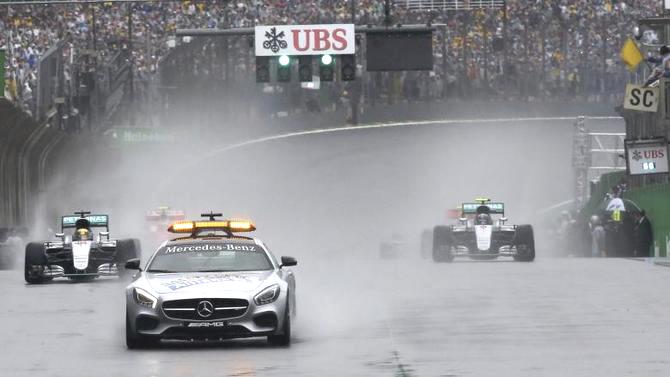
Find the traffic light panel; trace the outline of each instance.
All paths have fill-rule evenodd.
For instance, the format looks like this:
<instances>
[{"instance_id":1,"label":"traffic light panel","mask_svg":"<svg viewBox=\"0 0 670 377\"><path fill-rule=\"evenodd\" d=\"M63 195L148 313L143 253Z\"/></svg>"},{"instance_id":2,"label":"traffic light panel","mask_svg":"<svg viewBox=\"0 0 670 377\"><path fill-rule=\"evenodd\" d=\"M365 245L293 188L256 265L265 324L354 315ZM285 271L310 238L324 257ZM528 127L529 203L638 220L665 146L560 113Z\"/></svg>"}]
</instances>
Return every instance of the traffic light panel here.
<instances>
[{"instance_id":1,"label":"traffic light panel","mask_svg":"<svg viewBox=\"0 0 670 377\"><path fill-rule=\"evenodd\" d=\"M340 55L341 75L341 81L351 81L355 80L356 76L356 68L355 55Z\"/></svg>"},{"instance_id":2,"label":"traffic light panel","mask_svg":"<svg viewBox=\"0 0 670 377\"><path fill-rule=\"evenodd\" d=\"M300 56L298 59L298 73L300 82L312 82L312 56Z\"/></svg>"},{"instance_id":3,"label":"traffic light panel","mask_svg":"<svg viewBox=\"0 0 670 377\"><path fill-rule=\"evenodd\" d=\"M270 81L270 61L269 57L257 56L256 59L256 81L259 83L266 83Z\"/></svg>"},{"instance_id":4,"label":"traffic light panel","mask_svg":"<svg viewBox=\"0 0 670 377\"><path fill-rule=\"evenodd\" d=\"M334 75L334 61L331 55L324 55L320 57L320 67L319 71L320 81L333 81Z\"/></svg>"},{"instance_id":5,"label":"traffic light panel","mask_svg":"<svg viewBox=\"0 0 670 377\"><path fill-rule=\"evenodd\" d=\"M286 55L281 55L278 60L277 71L277 82L291 82L291 61L290 57Z\"/></svg>"}]
</instances>

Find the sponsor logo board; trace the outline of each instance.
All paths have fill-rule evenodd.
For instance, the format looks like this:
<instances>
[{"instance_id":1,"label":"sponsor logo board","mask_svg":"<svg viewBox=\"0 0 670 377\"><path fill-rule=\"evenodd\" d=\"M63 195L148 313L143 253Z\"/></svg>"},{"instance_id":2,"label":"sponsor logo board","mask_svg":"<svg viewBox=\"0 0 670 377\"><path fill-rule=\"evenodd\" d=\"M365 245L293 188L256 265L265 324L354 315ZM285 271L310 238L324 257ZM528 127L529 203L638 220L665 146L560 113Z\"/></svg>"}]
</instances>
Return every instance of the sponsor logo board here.
<instances>
[{"instance_id":1,"label":"sponsor logo board","mask_svg":"<svg viewBox=\"0 0 670 377\"><path fill-rule=\"evenodd\" d=\"M275 56L286 55L293 56L298 55L355 54L355 29L353 24L320 24L316 25L289 25L255 26L255 56Z\"/></svg>"}]
</instances>

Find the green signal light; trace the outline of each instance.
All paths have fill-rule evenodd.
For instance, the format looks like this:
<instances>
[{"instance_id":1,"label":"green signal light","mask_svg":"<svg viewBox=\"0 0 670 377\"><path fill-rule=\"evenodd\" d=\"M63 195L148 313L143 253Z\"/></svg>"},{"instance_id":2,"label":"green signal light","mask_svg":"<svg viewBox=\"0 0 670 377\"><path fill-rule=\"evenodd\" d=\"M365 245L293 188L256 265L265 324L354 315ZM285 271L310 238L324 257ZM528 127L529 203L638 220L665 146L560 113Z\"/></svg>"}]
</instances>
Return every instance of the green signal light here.
<instances>
[{"instance_id":1,"label":"green signal light","mask_svg":"<svg viewBox=\"0 0 670 377\"><path fill-rule=\"evenodd\" d=\"M324 65L330 65L333 61L333 59L331 55L326 54L321 57L321 63Z\"/></svg>"},{"instance_id":2,"label":"green signal light","mask_svg":"<svg viewBox=\"0 0 670 377\"><path fill-rule=\"evenodd\" d=\"M290 60L289 56L285 55L283 55L279 57L278 61L281 66L285 66L289 65L290 61Z\"/></svg>"}]
</instances>

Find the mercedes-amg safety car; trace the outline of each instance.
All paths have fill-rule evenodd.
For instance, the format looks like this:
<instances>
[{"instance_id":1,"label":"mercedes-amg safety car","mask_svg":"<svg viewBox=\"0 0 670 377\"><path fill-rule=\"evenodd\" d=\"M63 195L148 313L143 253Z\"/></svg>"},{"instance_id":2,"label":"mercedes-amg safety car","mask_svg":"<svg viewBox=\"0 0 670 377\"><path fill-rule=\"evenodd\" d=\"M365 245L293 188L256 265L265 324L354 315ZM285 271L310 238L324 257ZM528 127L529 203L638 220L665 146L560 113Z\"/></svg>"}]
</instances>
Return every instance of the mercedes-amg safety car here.
<instances>
[{"instance_id":1,"label":"mercedes-amg safety car","mask_svg":"<svg viewBox=\"0 0 670 377\"><path fill-rule=\"evenodd\" d=\"M493 203L488 199L475 199L475 203L462 203L462 214L457 225L437 226L433 229L433 260L437 262L451 262L456 257L469 257L473 259L494 259L501 256L513 257L517 261L533 261L535 257L535 247L533 229L531 225L508 225L503 203ZM493 219L493 215L498 215L497 219Z\"/></svg>"},{"instance_id":2,"label":"mercedes-amg safety car","mask_svg":"<svg viewBox=\"0 0 670 377\"><path fill-rule=\"evenodd\" d=\"M203 214L210 219L203 221L180 221L170 226L168 230L184 236L163 242L141 270L138 260L128 261L126 268L140 270L126 290L126 343L128 348L148 347L158 345L161 340L197 340L212 341L235 338L264 337L272 344L289 346L291 338L291 319L296 313L296 286L294 274L288 267L297 265L297 261L290 257L281 257L280 262L258 238L240 236L236 233L255 231L255 226L251 221L235 220L216 220L221 214Z\"/></svg>"},{"instance_id":3,"label":"mercedes-amg safety car","mask_svg":"<svg viewBox=\"0 0 670 377\"><path fill-rule=\"evenodd\" d=\"M124 274L124 267L126 260L135 259L140 255L140 248L139 241L135 239L111 240L109 232L109 215L93 215L87 211L81 211L61 218L61 232L56 234L54 240L43 242L32 242L27 245L25 251L25 281L31 284L43 283L58 277L65 277L78 280L87 280L101 276L115 276ZM94 228L104 228L104 231L94 233ZM65 233L68 229L73 229L72 235Z\"/></svg>"}]
</instances>

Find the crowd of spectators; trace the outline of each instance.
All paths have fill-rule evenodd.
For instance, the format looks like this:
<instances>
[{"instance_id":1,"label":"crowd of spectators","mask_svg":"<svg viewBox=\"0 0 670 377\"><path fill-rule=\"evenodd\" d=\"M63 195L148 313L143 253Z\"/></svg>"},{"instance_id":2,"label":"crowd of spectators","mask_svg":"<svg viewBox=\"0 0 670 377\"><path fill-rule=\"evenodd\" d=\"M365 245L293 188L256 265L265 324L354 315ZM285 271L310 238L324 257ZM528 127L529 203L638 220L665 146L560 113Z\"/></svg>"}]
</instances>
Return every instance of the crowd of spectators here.
<instances>
[{"instance_id":1,"label":"crowd of spectators","mask_svg":"<svg viewBox=\"0 0 670 377\"><path fill-rule=\"evenodd\" d=\"M661 2L654 0L507 0L507 23L502 9L483 9L467 11L415 10L408 8L404 0L396 0L390 13L392 24L430 23L447 25L445 34L437 33L435 40L435 71L428 73L395 75L392 79L370 84L382 92L396 91L395 96L411 93L429 97L442 94L449 87L458 95L481 93L511 92L527 99L557 96L596 95L618 92L626 78L624 69L617 57L619 49L638 18L661 13ZM119 50L128 46L128 11L132 6L133 61L136 72L147 75L156 71L162 58L177 44L173 32L178 28L224 28L251 27L258 24L313 23L351 22L353 13L357 24L379 25L385 23L384 1L359 0L353 8L350 0L269 0L203 1L159 1L130 5L121 3L0 6L0 46L7 50L6 95L18 102L29 102L37 84L37 64L41 56L56 43L64 43L68 63L76 62L79 55L93 51L97 63L108 61ZM444 40L447 54L442 56Z\"/></svg>"}]
</instances>

